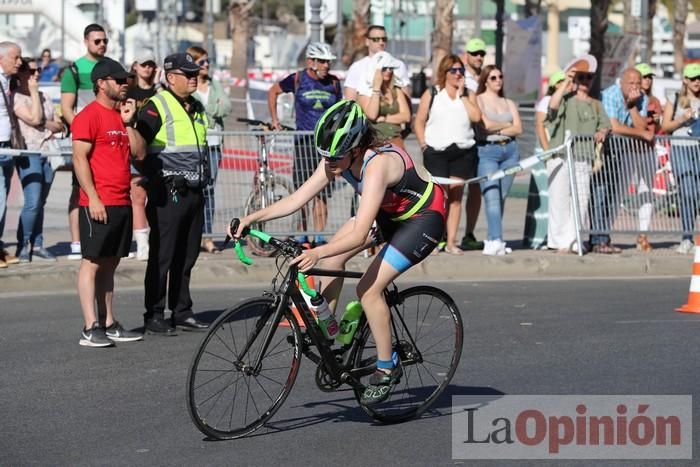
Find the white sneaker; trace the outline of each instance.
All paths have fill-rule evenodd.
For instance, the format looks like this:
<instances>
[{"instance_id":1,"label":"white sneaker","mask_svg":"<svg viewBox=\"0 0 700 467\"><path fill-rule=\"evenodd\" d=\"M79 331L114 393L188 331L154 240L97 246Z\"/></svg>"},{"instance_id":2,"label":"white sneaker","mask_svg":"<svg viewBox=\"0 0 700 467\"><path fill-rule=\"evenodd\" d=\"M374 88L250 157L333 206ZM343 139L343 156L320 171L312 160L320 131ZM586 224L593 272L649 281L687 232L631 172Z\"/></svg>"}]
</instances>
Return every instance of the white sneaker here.
<instances>
[{"instance_id":1,"label":"white sneaker","mask_svg":"<svg viewBox=\"0 0 700 467\"><path fill-rule=\"evenodd\" d=\"M71 252L67 257L68 260L81 260L82 258L81 250L81 246L80 242L72 242L71 245Z\"/></svg>"},{"instance_id":2,"label":"white sneaker","mask_svg":"<svg viewBox=\"0 0 700 467\"><path fill-rule=\"evenodd\" d=\"M149 245L148 241L149 235L148 229L144 231L134 231L134 236L137 245L136 258L139 261L147 261L149 254Z\"/></svg>"},{"instance_id":3,"label":"white sneaker","mask_svg":"<svg viewBox=\"0 0 700 467\"><path fill-rule=\"evenodd\" d=\"M484 248L482 252L483 255L494 256L503 256L512 253L512 249L507 247L505 242L499 239L494 240L484 240Z\"/></svg>"},{"instance_id":4,"label":"white sneaker","mask_svg":"<svg viewBox=\"0 0 700 467\"><path fill-rule=\"evenodd\" d=\"M681 241L681 243L676 247L675 251L678 253L683 254L691 254L695 252L695 246L692 242L691 240L685 239Z\"/></svg>"}]
</instances>

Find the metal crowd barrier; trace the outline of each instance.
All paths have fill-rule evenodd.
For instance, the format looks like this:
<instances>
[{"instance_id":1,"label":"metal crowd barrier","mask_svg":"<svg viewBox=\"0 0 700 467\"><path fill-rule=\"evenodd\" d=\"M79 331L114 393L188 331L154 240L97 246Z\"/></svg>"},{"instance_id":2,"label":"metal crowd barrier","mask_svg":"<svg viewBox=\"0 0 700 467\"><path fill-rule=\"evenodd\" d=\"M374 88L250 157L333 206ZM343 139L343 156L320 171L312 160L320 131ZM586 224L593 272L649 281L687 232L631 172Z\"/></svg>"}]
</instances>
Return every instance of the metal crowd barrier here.
<instances>
[{"instance_id":1,"label":"metal crowd barrier","mask_svg":"<svg viewBox=\"0 0 700 467\"><path fill-rule=\"evenodd\" d=\"M685 234L689 235L700 232L697 220L700 194L700 139L687 137L657 136L652 144L637 138L613 136L608 138L605 143L596 145L591 135L576 135L570 147L567 167L573 202L573 209L580 242L584 234L636 233Z\"/></svg>"}]
</instances>

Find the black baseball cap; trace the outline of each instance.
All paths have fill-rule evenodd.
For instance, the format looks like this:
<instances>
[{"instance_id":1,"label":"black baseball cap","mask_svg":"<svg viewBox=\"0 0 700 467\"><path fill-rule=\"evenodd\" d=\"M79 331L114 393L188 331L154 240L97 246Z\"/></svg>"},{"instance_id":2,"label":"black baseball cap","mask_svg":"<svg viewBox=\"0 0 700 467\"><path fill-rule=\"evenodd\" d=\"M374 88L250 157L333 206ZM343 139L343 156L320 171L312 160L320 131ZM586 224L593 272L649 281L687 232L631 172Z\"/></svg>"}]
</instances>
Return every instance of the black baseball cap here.
<instances>
[{"instance_id":1,"label":"black baseball cap","mask_svg":"<svg viewBox=\"0 0 700 467\"><path fill-rule=\"evenodd\" d=\"M179 70L185 73L192 73L199 72L200 68L195 62L193 57L188 53L176 53L167 56L164 61L164 70L167 72L175 70Z\"/></svg>"},{"instance_id":2,"label":"black baseball cap","mask_svg":"<svg viewBox=\"0 0 700 467\"><path fill-rule=\"evenodd\" d=\"M134 74L126 71L120 63L112 59L106 57L97 62L91 73L91 79L94 84L99 79L111 78L116 79L125 79L133 77Z\"/></svg>"}]
</instances>

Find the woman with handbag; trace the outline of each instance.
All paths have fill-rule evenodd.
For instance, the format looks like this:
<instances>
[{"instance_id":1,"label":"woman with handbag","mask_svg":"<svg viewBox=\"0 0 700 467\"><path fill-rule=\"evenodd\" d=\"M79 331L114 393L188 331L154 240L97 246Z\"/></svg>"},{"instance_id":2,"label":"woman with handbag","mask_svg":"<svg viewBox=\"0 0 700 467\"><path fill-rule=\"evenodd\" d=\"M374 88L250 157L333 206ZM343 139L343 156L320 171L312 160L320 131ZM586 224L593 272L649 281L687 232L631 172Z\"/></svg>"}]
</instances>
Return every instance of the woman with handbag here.
<instances>
[{"instance_id":1,"label":"woman with handbag","mask_svg":"<svg viewBox=\"0 0 700 467\"><path fill-rule=\"evenodd\" d=\"M44 208L54 176L53 170L47 157L40 152L56 152L58 148L54 135L64 132L64 125L55 113L53 103L39 91L38 79L41 72L35 60L23 58L22 63L16 77L13 99L13 107L27 149L38 152L16 158L17 172L23 188L24 204L20 214L17 235L18 248L16 254L21 264L31 262L33 257L56 262L55 256L45 249L43 243L43 230Z\"/></svg>"}]
</instances>

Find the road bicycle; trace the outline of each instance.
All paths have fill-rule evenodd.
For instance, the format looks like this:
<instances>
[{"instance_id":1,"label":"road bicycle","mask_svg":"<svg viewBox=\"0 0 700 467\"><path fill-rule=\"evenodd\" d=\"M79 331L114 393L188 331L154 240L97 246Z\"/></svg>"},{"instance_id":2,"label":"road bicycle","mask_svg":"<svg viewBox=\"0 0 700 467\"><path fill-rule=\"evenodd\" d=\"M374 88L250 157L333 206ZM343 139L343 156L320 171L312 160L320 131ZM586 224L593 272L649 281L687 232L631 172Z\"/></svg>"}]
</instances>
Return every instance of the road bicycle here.
<instances>
[{"instance_id":1,"label":"road bicycle","mask_svg":"<svg viewBox=\"0 0 700 467\"><path fill-rule=\"evenodd\" d=\"M264 208L289 195L295 191L290 178L278 175L270 163L270 147L272 147L279 133L274 132L271 124L263 121L244 118L237 118L239 122L247 123L251 126L257 141L257 150L258 168L254 178L252 190L247 197L244 212L245 216ZM253 226L259 230L264 230L279 234L291 234L299 229L300 221L300 213L296 213L286 218L257 223ZM256 238L251 238L248 244L253 253L259 256L270 256L276 252L273 248ZM283 130L291 132L295 129L283 125Z\"/></svg>"},{"instance_id":2,"label":"road bicycle","mask_svg":"<svg viewBox=\"0 0 700 467\"><path fill-rule=\"evenodd\" d=\"M244 233L265 243L277 251L277 273L272 281L272 289L224 311L214 322L198 347L189 368L187 386L187 403L190 416L197 428L208 437L216 439L234 439L248 435L263 426L281 407L294 385L303 355L316 365L315 382L321 391L332 392L344 385L351 386L358 403L370 376L376 369L376 346L363 313L350 343L342 345L325 338L302 294L302 290L311 295L316 292L309 289L304 276L288 260L301 254L301 246L292 239L279 239L252 228ZM448 294L438 288L423 285L400 290L393 284L383 292L391 313L392 347L403 367L403 375L385 402L370 406L360 405L369 416L383 423L402 422L419 416L429 408L450 383L460 360L463 341L463 325L458 307ZM307 275L353 278L363 277L361 272L314 269L308 270ZM233 242L240 260L246 264L253 264L244 254L239 242ZM233 219L230 230L236 232L238 219ZM302 322L298 321L291 309L293 304Z\"/></svg>"}]
</instances>

